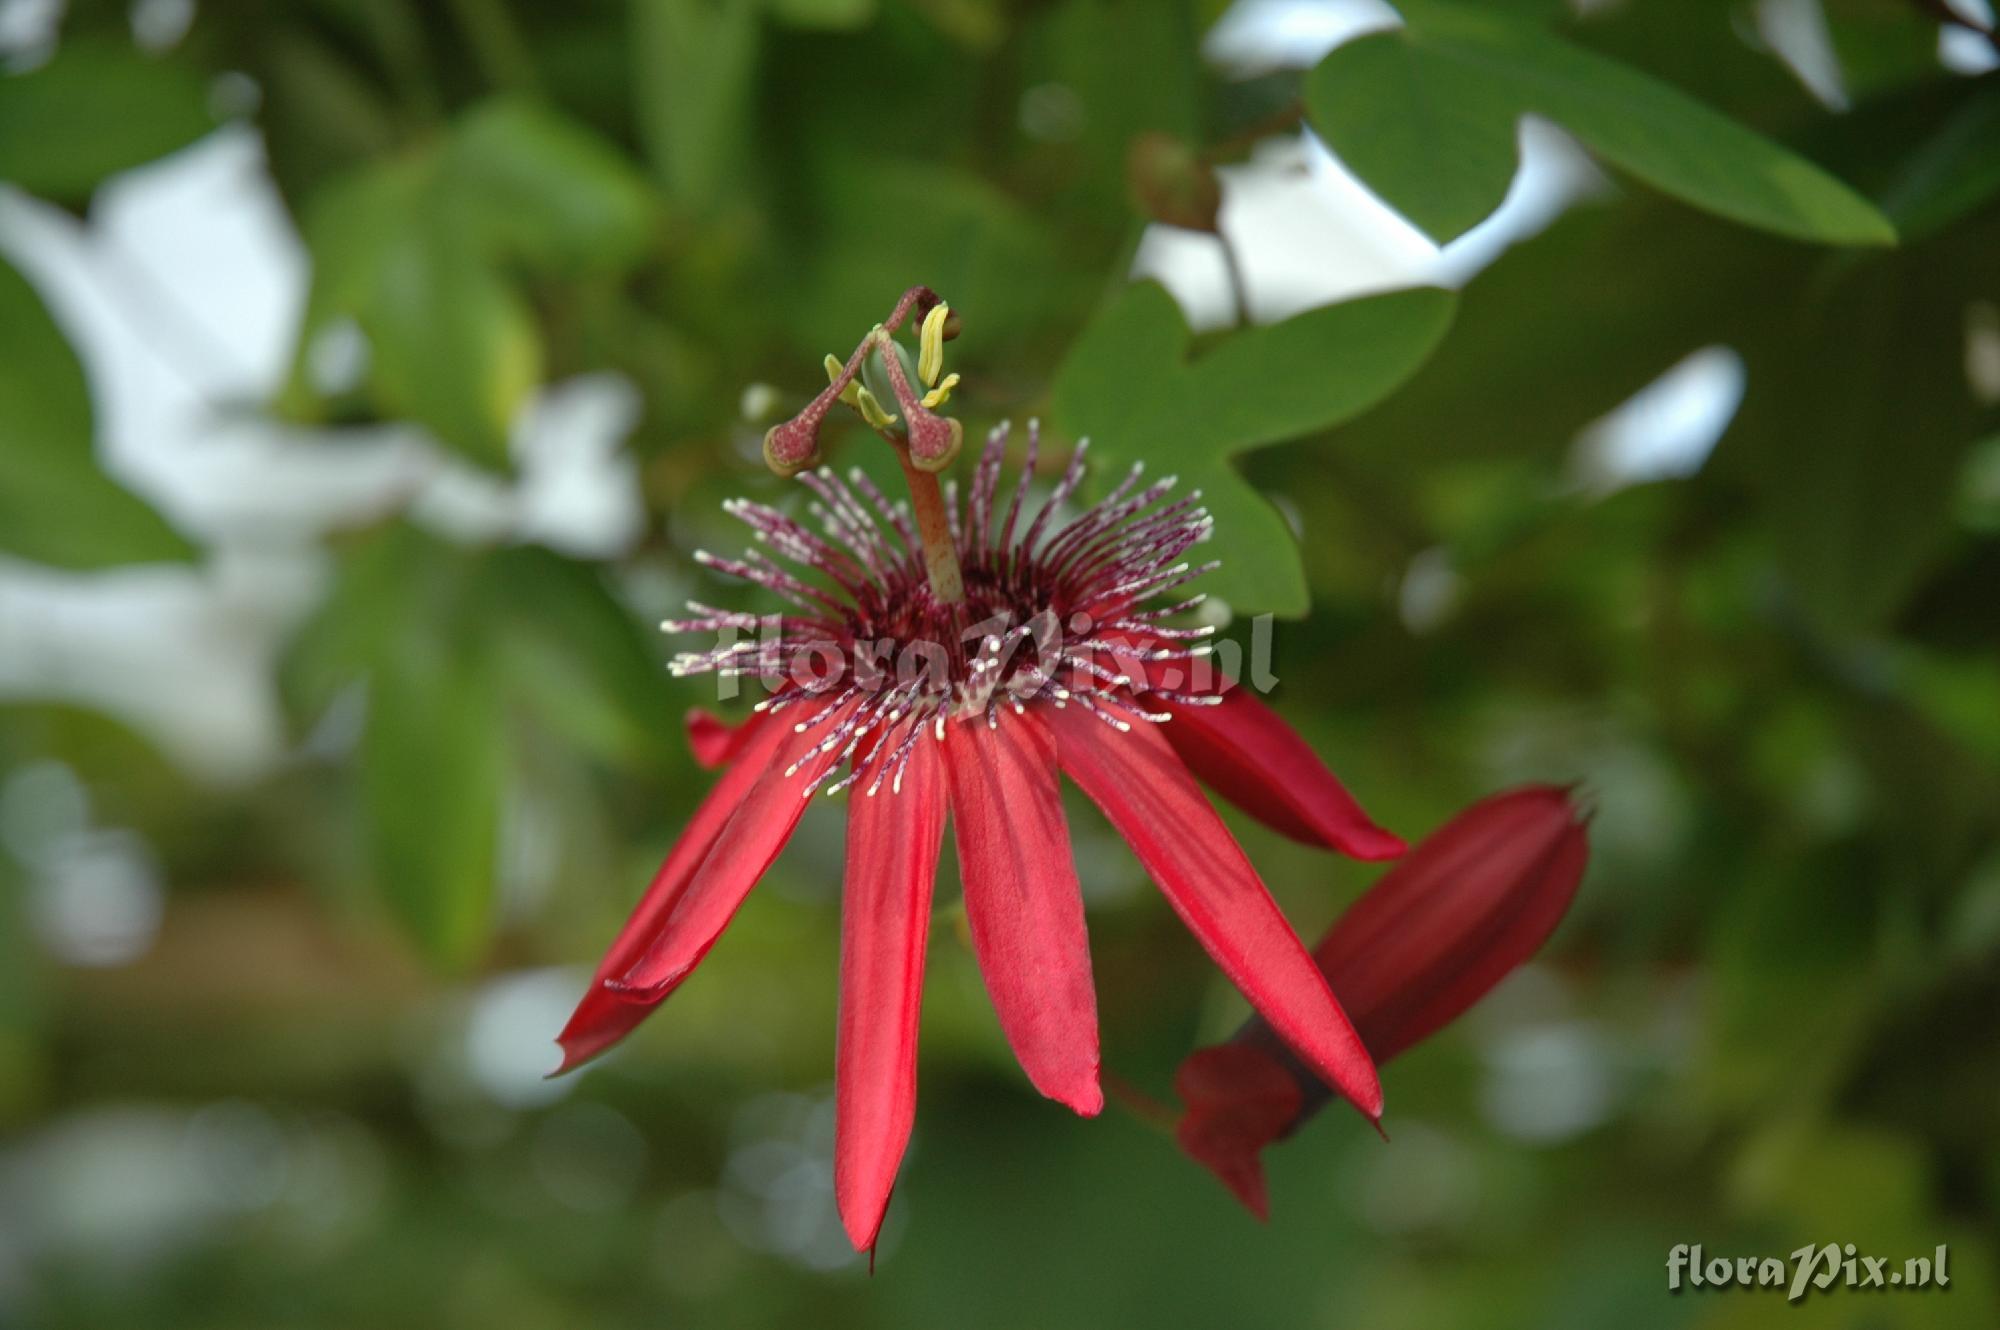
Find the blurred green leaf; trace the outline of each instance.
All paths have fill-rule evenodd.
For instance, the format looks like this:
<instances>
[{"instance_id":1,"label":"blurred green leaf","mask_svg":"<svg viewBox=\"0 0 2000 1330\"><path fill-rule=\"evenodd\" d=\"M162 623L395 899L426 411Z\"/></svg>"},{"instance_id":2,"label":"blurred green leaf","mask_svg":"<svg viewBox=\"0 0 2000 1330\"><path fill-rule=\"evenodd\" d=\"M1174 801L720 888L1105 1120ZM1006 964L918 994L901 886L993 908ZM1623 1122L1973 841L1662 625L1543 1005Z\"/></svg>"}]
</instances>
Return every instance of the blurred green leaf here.
<instances>
[{"instance_id":1,"label":"blurred green leaf","mask_svg":"<svg viewBox=\"0 0 2000 1330\"><path fill-rule=\"evenodd\" d=\"M770 13L779 21L799 27L817 29L851 29L864 27L876 17L878 0L766 0Z\"/></svg>"},{"instance_id":2,"label":"blurred green leaf","mask_svg":"<svg viewBox=\"0 0 2000 1330\"><path fill-rule=\"evenodd\" d=\"M357 687L366 694L365 717L354 764L360 785L359 816L372 884L399 924L431 963L449 969L473 958L490 925L507 731L488 634L490 608L474 576L477 556L440 543L414 527L396 523L350 538L330 595L293 637L281 665L285 691L302 727L316 726L339 695Z\"/></svg>"},{"instance_id":3,"label":"blurred green leaf","mask_svg":"<svg viewBox=\"0 0 2000 1330\"><path fill-rule=\"evenodd\" d=\"M493 908L504 762L504 726L492 669L475 642L454 632L450 622L431 622L398 634L369 675L367 714L359 755L363 801L373 864L389 906L433 964L456 968L471 961L487 938Z\"/></svg>"},{"instance_id":4,"label":"blurred green leaf","mask_svg":"<svg viewBox=\"0 0 2000 1330\"><path fill-rule=\"evenodd\" d=\"M642 140L658 174L675 200L698 210L709 208L746 175L753 74L758 54L760 15L757 0L638 0L633 7L636 111Z\"/></svg>"},{"instance_id":5,"label":"blurred green leaf","mask_svg":"<svg viewBox=\"0 0 2000 1330\"><path fill-rule=\"evenodd\" d=\"M1808 1116L1784 1120L1753 1136L1737 1165L1738 1189L1751 1210L1781 1216L1816 1233L1830 1228L1866 1251L1920 1251L1931 1212L1926 1194L1930 1185L1919 1144L1885 1132L1825 1127Z\"/></svg>"},{"instance_id":6,"label":"blurred green leaf","mask_svg":"<svg viewBox=\"0 0 2000 1330\"><path fill-rule=\"evenodd\" d=\"M1996 850L1970 874L1951 907L1945 926L1945 947L1952 957L1963 962L1976 962L2000 949L2000 850Z\"/></svg>"},{"instance_id":7,"label":"blurred green leaf","mask_svg":"<svg viewBox=\"0 0 2000 1330\"><path fill-rule=\"evenodd\" d=\"M2000 534L2000 435L1980 439L1970 448L1957 502L1958 519L1968 529L1988 534Z\"/></svg>"},{"instance_id":8,"label":"blurred green leaf","mask_svg":"<svg viewBox=\"0 0 2000 1330\"><path fill-rule=\"evenodd\" d=\"M0 847L0 1127L13 1128L31 1113L41 1090L43 1051L39 1036L48 1016L48 966L34 939L27 882L14 856ZM0 749L0 757L11 757Z\"/></svg>"},{"instance_id":9,"label":"blurred green leaf","mask_svg":"<svg viewBox=\"0 0 2000 1330\"><path fill-rule=\"evenodd\" d=\"M1996 613L1991 589L2000 583L2000 541L1989 539L1968 546L1959 557L1944 564L1909 600L1895 627L1901 637L1983 660L1994 658L1995 647L2000 645L2000 613ZM2000 459L2000 441L1988 441L1996 457ZM2000 532L2000 522L1986 529L1989 533Z\"/></svg>"},{"instance_id":10,"label":"blurred green leaf","mask_svg":"<svg viewBox=\"0 0 2000 1330\"><path fill-rule=\"evenodd\" d=\"M527 710L553 732L604 760L646 766L679 737L656 641L612 595L603 572L532 546L493 552L481 573L499 610L491 647L510 702Z\"/></svg>"},{"instance_id":11,"label":"blurred green leaf","mask_svg":"<svg viewBox=\"0 0 2000 1330\"><path fill-rule=\"evenodd\" d=\"M507 468L509 428L518 410L539 382L541 366L540 334L527 307L492 266L441 216L426 214L410 220L379 253L373 287L359 313L359 323L371 340L373 381L386 409L428 427L445 443L479 464L501 471Z\"/></svg>"},{"instance_id":12,"label":"blurred green leaf","mask_svg":"<svg viewBox=\"0 0 2000 1330\"><path fill-rule=\"evenodd\" d=\"M0 425L6 440L0 448L0 550L38 562L73 568L191 559L194 549L146 504L105 475L95 460L90 396L81 365L30 283L9 265L0 260Z\"/></svg>"},{"instance_id":13,"label":"blurred green leaf","mask_svg":"<svg viewBox=\"0 0 2000 1330\"><path fill-rule=\"evenodd\" d=\"M1414 467L1446 479L1463 475L1451 462L1527 458L1542 466L1544 486L1558 474L1579 430L1618 406L1688 354L1705 345L1737 345L1746 321L1770 318L1807 251L1650 199L1621 206L1582 206L1504 254L1463 290L1450 337L1409 386L1348 428L1352 457L1381 460L1383 482L1402 488L1397 476Z\"/></svg>"},{"instance_id":14,"label":"blurred green leaf","mask_svg":"<svg viewBox=\"0 0 2000 1330\"><path fill-rule=\"evenodd\" d=\"M484 942L491 923L502 791L510 736L492 640L495 586L480 576L485 556L444 544L411 526L397 522L357 537L342 559L332 594L292 640L283 665L287 693L310 725L343 690L364 688L367 705L356 757L363 838L376 887L397 920L432 964L449 968L470 962Z\"/></svg>"},{"instance_id":15,"label":"blurred green leaf","mask_svg":"<svg viewBox=\"0 0 2000 1330\"><path fill-rule=\"evenodd\" d=\"M428 579L420 574L438 555L438 546L415 528L399 523L346 537L330 592L292 638L280 666L280 681L288 704L307 726L314 724L343 691L366 675L376 661L386 656L395 637L424 616L423 597Z\"/></svg>"},{"instance_id":16,"label":"blurred green leaf","mask_svg":"<svg viewBox=\"0 0 2000 1330\"><path fill-rule=\"evenodd\" d=\"M192 66L170 58L147 56L132 46L80 39L63 41L52 60L24 75L0 75L0 179L63 202L81 202L108 176L145 163L184 147L214 128L206 82Z\"/></svg>"},{"instance_id":17,"label":"blurred green leaf","mask_svg":"<svg viewBox=\"0 0 2000 1330\"><path fill-rule=\"evenodd\" d=\"M1901 175L1889 188L1882 205L1907 241L1928 235L1961 218L2000 193L2000 83L1988 78L1948 115L1926 142L1907 158Z\"/></svg>"},{"instance_id":18,"label":"blurred green leaf","mask_svg":"<svg viewBox=\"0 0 2000 1330\"><path fill-rule=\"evenodd\" d=\"M496 253L516 254L539 268L563 274L622 271L641 256L651 238L655 210L649 184L621 153L588 129L529 99L492 100L466 114L455 128L440 165L440 188L460 213L478 244Z\"/></svg>"},{"instance_id":19,"label":"blurred green leaf","mask_svg":"<svg viewBox=\"0 0 2000 1330\"><path fill-rule=\"evenodd\" d=\"M1515 170L1518 117L1532 112L1558 123L1614 166L1699 208L1782 235L1834 244L1892 244L1895 230L1863 197L1810 162L1651 77L1498 14L1432 0L1404 0L1408 28L1368 36L1334 49L1308 76L1306 92L1309 117L1346 164L1415 224L1442 242L1474 226L1500 204Z\"/></svg>"},{"instance_id":20,"label":"blurred green leaf","mask_svg":"<svg viewBox=\"0 0 2000 1330\"><path fill-rule=\"evenodd\" d=\"M1075 98L1075 145L1084 165L1079 185L1108 201L1122 202L1128 155L1141 135L1162 134L1193 143L1204 133L1207 86L1199 52L1200 30L1186 6L1145 0L1081 0L1051 8L1043 36L1050 85Z\"/></svg>"},{"instance_id":21,"label":"blurred green leaf","mask_svg":"<svg viewBox=\"0 0 2000 1330\"><path fill-rule=\"evenodd\" d=\"M541 332L509 269L513 264L557 279L620 274L640 259L651 241L656 212L648 185L617 152L588 129L531 100L503 99L483 103L462 117L438 149L382 162L331 184L316 196L304 227L315 262L314 281L284 400L288 412L310 417L321 411L307 372L313 342L335 319L351 316L371 340L371 388L382 411L414 420L475 462L499 471L507 468L509 425L542 376Z\"/></svg>"},{"instance_id":22,"label":"blurred green leaf","mask_svg":"<svg viewBox=\"0 0 2000 1330\"><path fill-rule=\"evenodd\" d=\"M468 551L445 544L405 523L350 537L331 595L293 639L282 672L288 700L301 726L313 727L343 692L365 686L367 709L358 758L371 863L396 914L434 963L450 967L471 958L487 933L502 784L511 772L558 786L586 768L566 759L578 753L631 769L651 769L678 747L678 724L655 646L610 590L603 571L533 546Z\"/></svg>"},{"instance_id":23,"label":"blurred green leaf","mask_svg":"<svg viewBox=\"0 0 2000 1330\"><path fill-rule=\"evenodd\" d=\"M1705 952L1711 968L1705 995L1708 1091L1734 1112L1778 1105L1810 1116L1837 1091L1843 1073L1861 1053L1872 1002L1880 986L1875 928L1881 909L1870 873L1881 865L1862 861L1851 846L1821 852L1811 860L1745 877L1709 923ZM1773 1021L1773 1012L1786 1012L1786 1020Z\"/></svg>"},{"instance_id":24,"label":"blurred green leaf","mask_svg":"<svg viewBox=\"0 0 2000 1330\"><path fill-rule=\"evenodd\" d=\"M1820 0L1844 89L1857 104L1878 94L1938 76L1938 32L1935 20L1917 4L1884 3L1880 0Z\"/></svg>"},{"instance_id":25,"label":"blurred green leaf","mask_svg":"<svg viewBox=\"0 0 2000 1330\"><path fill-rule=\"evenodd\" d=\"M1899 845L1892 863L1877 868L1875 889L1894 882L1898 907L1940 899L1969 871L1982 845L1992 844L2000 825L2000 764L1989 741L1995 723L1991 671L1949 671L1940 664L1927 669L1914 659L1904 664L1902 688L1909 700L1883 698L1861 690L1843 699L1837 713L1849 745L1862 762L1872 786L1874 825ZM1952 710L1963 710L1963 699L1937 695L1941 687L1954 692L1969 683L1980 697L1974 702L1977 729L1953 723Z\"/></svg>"},{"instance_id":26,"label":"blurred green leaf","mask_svg":"<svg viewBox=\"0 0 2000 1330\"><path fill-rule=\"evenodd\" d=\"M1030 341L1075 297L1081 278L1045 220L976 174L935 164L839 152L817 162L821 207L799 237L807 267L800 288L785 293L787 316L806 345L830 348L853 340L856 310L874 318L913 281L930 285L966 314L966 334L958 354L971 356L975 349Z\"/></svg>"},{"instance_id":27,"label":"blurred green leaf","mask_svg":"<svg viewBox=\"0 0 2000 1330\"><path fill-rule=\"evenodd\" d=\"M264 91L258 115L274 183L296 209L326 179L394 154L401 138L388 90L369 79L348 50L320 30L301 25L282 25L265 40L251 40L246 70Z\"/></svg>"},{"instance_id":28,"label":"blurred green leaf","mask_svg":"<svg viewBox=\"0 0 2000 1330\"><path fill-rule=\"evenodd\" d=\"M1962 310L1967 273L1946 256L1903 251L1827 276L1816 298L1768 339L1745 348L1750 388L1733 437L1764 496L1783 566L1815 618L1826 627L1868 628L1894 612L1946 545L1964 459L1980 429L1981 410L1965 378Z\"/></svg>"},{"instance_id":29,"label":"blurred green leaf","mask_svg":"<svg viewBox=\"0 0 2000 1330\"><path fill-rule=\"evenodd\" d=\"M1314 309L1278 323L1238 330L1190 362L1191 333L1174 299L1156 283L1132 285L1105 309L1074 344L1053 385L1052 408L1064 434L1091 439L1094 458L1111 468L1142 459L1155 474L1178 474L1184 487L1199 487L1214 517L1222 567L1207 579L1206 588L1239 610L1269 610L1292 617L1305 613L1309 599L1296 545L1283 517L1229 465L1236 454L1324 429L1367 410L1416 371L1443 337L1455 309L1452 295L1434 290L1403 291Z\"/></svg>"}]
</instances>

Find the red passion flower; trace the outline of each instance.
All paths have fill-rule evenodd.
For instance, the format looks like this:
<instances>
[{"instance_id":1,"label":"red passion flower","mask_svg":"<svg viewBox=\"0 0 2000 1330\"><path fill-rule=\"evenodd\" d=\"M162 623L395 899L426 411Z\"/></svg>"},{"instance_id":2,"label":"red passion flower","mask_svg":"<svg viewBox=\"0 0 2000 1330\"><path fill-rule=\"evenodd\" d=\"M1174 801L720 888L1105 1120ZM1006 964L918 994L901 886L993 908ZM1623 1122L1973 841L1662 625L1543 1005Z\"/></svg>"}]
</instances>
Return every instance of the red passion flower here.
<instances>
[{"instance_id":1,"label":"red passion flower","mask_svg":"<svg viewBox=\"0 0 2000 1330\"><path fill-rule=\"evenodd\" d=\"M812 794L849 791L836 1069L835 1196L855 1248L872 1249L913 1123L920 996L935 872L948 819L953 826L972 946L1005 1036L1034 1087L1085 1116L1101 1110L1097 1015L1083 909L1058 784L1064 774L1104 811L1198 940L1302 1064L1374 1120L1382 1093L1366 1046L1196 779L1288 836L1367 859L1397 856L1404 844L1375 825L1303 741L1253 696L1212 669L1207 629L1170 626L1203 598L1174 596L1207 568L1185 558L1212 525L1196 494L1174 500L1172 478L1143 485L1137 467L1091 507L1072 505L1085 473L1082 445L1038 508L1028 502L1040 436L1029 426L1021 478L1001 501L1005 427L990 434L962 499L935 477L957 450L958 424L930 414L956 378L938 378L950 311L919 287L859 347L822 396L766 439L766 458L809 488L815 529L769 506L739 500L727 506L761 545L738 560L696 556L787 601L788 612L762 616L696 605L669 629L721 633L720 645L676 658L674 672L762 677L777 687L740 728L692 715L696 756L723 771L617 937L560 1039L566 1071L610 1048L687 979L790 836ZM897 448L912 500L892 503L864 474L815 469L818 423L835 401L846 401ZM922 357L913 370L890 334L911 313L923 317Z\"/></svg>"}]
</instances>

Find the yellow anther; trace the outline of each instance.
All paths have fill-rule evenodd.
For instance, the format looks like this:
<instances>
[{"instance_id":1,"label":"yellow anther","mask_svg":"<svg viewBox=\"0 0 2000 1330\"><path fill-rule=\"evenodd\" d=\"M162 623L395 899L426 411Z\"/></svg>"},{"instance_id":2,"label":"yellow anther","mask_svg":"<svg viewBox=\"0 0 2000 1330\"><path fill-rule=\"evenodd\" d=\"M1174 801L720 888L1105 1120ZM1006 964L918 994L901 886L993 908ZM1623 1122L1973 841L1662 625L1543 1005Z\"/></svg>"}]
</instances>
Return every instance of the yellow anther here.
<instances>
[{"instance_id":1,"label":"yellow anther","mask_svg":"<svg viewBox=\"0 0 2000 1330\"><path fill-rule=\"evenodd\" d=\"M944 377L943 381L924 395L922 403L926 409L935 409L948 401L953 390L959 382L961 377L956 371Z\"/></svg>"},{"instance_id":2,"label":"yellow anther","mask_svg":"<svg viewBox=\"0 0 2000 1330\"><path fill-rule=\"evenodd\" d=\"M829 354L825 357L824 364L830 383L837 381L844 369L844 365L834 356ZM858 410L857 395L857 385L852 381L838 394L838 399L845 404Z\"/></svg>"},{"instance_id":3,"label":"yellow anther","mask_svg":"<svg viewBox=\"0 0 2000 1330\"><path fill-rule=\"evenodd\" d=\"M850 385L855 388L856 398L855 406L866 422L873 428L883 431L890 428L896 423L896 417L885 411L872 392L864 386Z\"/></svg>"},{"instance_id":4,"label":"yellow anther","mask_svg":"<svg viewBox=\"0 0 2000 1330\"><path fill-rule=\"evenodd\" d=\"M918 365L919 376L927 387L937 385L943 366L944 325L950 313L947 304L939 303L931 308L925 317L921 328Z\"/></svg>"}]
</instances>

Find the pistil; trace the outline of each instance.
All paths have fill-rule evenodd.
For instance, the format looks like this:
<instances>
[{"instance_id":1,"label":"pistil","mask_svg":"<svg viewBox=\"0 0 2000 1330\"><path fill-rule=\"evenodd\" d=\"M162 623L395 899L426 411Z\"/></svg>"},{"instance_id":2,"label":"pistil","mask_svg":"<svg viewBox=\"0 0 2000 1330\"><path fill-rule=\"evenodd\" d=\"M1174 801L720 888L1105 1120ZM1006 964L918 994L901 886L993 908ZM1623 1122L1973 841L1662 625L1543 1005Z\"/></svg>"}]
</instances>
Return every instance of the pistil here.
<instances>
[{"instance_id":1,"label":"pistil","mask_svg":"<svg viewBox=\"0 0 2000 1330\"><path fill-rule=\"evenodd\" d=\"M802 410L765 434L764 451L767 464L780 475L792 475L821 462L817 433L835 402L845 402L894 448L908 487L930 588L941 605L956 606L965 602L963 578L937 473L951 464L962 446L963 428L957 420L937 415L930 407L948 397L956 375L939 385L932 383L942 367L942 341L956 335L956 322L933 291L920 286L905 291L887 320L868 331L844 364L828 359L830 384ZM893 335L913 313L924 321L924 378L933 391L922 398L910 383ZM891 417L859 381L872 355L879 361L901 415Z\"/></svg>"},{"instance_id":2,"label":"pistil","mask_svg":"<svg viewBox=\"0 0 2000 1330\"><path fill-rule=\"evenodd\" d=\"M927 578L934 594L942 605L953 606L962 604L965 597L962 575L937 474L919 468L912 461L907 446L898 446L897 455L910 494L918 532L923 548Z\"/></svg>"}]
</instances>

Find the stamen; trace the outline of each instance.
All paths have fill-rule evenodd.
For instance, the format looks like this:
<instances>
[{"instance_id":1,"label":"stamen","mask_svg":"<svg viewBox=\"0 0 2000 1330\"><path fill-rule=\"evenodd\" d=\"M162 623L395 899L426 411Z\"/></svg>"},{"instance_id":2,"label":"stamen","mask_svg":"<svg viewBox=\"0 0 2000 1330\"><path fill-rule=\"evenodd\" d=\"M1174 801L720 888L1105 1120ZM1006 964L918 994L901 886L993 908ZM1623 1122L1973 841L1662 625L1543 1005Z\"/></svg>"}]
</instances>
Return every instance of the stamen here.
<instances>
[{"instance_id":1,"label":"stamen","mask_svg":"<svg viewBox=\"0 0 2000 1330\"><path fill-rule=\"evenodd\" d=\"M944 327L949 314L949 306L941 302L932 307L925 316L921 327L918 372L923 383L928 386L937 387L943 364Z\"/></svg>"}]
</instances>

